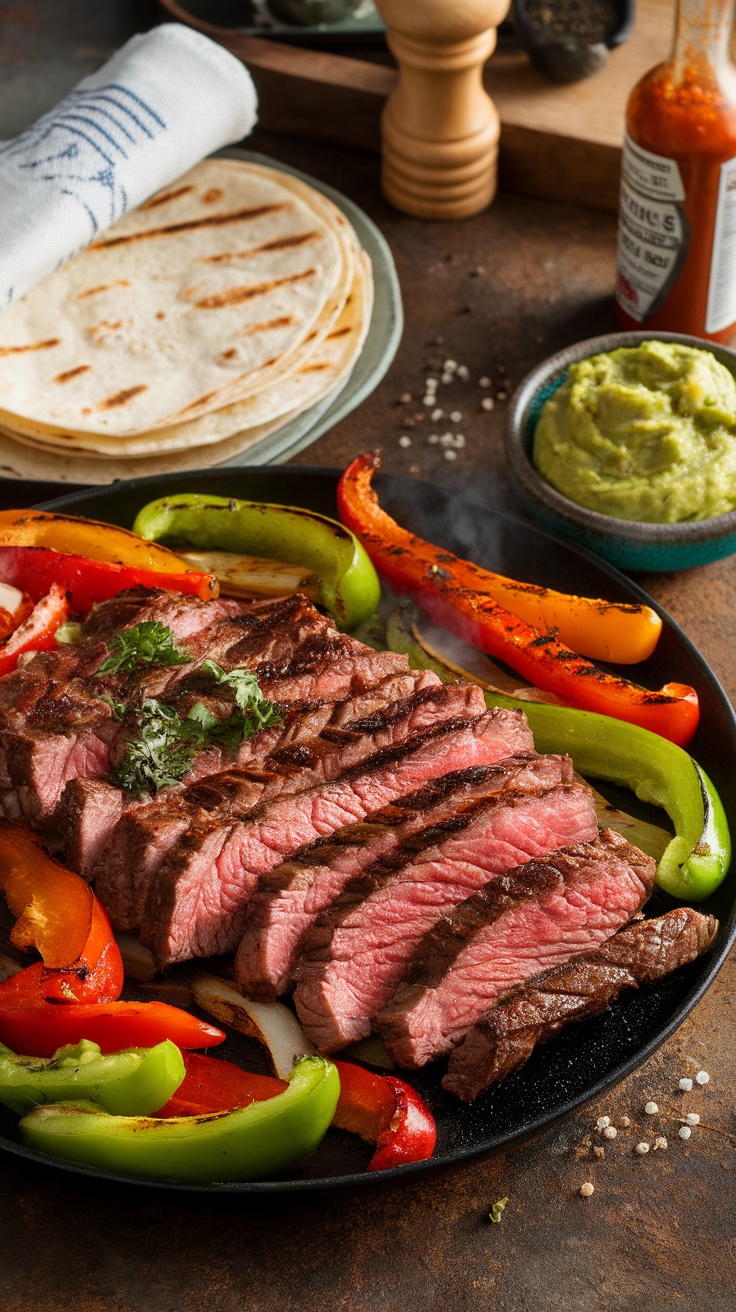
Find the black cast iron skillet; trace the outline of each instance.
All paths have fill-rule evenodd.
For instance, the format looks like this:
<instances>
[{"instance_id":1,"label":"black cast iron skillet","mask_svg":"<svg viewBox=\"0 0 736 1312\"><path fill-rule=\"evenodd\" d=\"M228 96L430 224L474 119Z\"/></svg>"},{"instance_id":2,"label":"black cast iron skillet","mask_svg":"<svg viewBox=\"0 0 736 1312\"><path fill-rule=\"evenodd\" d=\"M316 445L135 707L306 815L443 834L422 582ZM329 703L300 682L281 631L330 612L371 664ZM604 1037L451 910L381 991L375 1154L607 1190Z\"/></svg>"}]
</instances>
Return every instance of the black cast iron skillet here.
<instances>
[{"instance_id":1,"label":"black cast iron skillet","mask_svg":"<svg viewBox=\"0 0 736 1312\"><path fill-rule=\"evenodd\" d=\"M571 1026L552 1043L537 1050L527 1065L467 1107L442 1092L440 1081L446 1063L437 1063L410 1077L437 1117L438 1141L434 1159L385 1172L365 1173L371 1150L354 1136L331 1130L317 1153L290 1175L254 1183L195 1185L136 1179L58 1161L52 1164L86 1176L180 1191L259 1194L396 1184L430 1171L489 1153L529 1136L617 1083L647 1058L675 1031L711 983L736 938L736 883L732 874L702 908L720 917L719 938L709 954L655 986L624 994L607 1015ZM509 516L422 482L384 475L379 484L382 503L408 528L449 549L508 575L568 591L621 601L652 602L640 588L598 558ZM304 506L334 516L337 471L304 467L267 467L212 470L138 480L75 492L45 505L130 527L138 509L155 496L191 490ZM736 831L736 717L722 688L694 645L660 607L665 627L655 655L637 670L637 679L654 687L672 679L696 686L701 699L702 721L691 749L720 792L732 829ZM49 1165L51 1159L25 1148L16 1137L14 1117L0 1122L0 1146L19 1156ZM224 1057L243 1060L244 1041L233 1038L216 1050ZM657 892L649 910L664 909L671 901Z\"/></svg>"}]
</instances>

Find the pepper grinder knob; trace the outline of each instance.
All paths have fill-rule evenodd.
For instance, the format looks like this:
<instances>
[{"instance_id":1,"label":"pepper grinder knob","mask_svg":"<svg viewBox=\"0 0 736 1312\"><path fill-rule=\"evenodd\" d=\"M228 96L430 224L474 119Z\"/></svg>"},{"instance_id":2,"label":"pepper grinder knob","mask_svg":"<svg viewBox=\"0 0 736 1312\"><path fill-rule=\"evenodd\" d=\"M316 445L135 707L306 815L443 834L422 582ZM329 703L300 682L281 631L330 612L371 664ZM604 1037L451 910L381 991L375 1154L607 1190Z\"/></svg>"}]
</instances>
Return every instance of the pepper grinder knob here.
<instances>
[{"instance_id":1,"label":"pepper grinder knob","mask_svg":"<svg viewBox=\"0 0 736 1312\"><path fill-rule=\"evenodd\" d=\"M474 215L490 203L496 193L499 121L496 107L482 86L483 65L496 46L496 29L508 10L508 0L375 0L378 9L387 24L387 42L399 65L399 83L384 108L382 119L382 184L385 197L400 210L415 216L432 219L455 219Z\"/></svg>"}]
</instances>

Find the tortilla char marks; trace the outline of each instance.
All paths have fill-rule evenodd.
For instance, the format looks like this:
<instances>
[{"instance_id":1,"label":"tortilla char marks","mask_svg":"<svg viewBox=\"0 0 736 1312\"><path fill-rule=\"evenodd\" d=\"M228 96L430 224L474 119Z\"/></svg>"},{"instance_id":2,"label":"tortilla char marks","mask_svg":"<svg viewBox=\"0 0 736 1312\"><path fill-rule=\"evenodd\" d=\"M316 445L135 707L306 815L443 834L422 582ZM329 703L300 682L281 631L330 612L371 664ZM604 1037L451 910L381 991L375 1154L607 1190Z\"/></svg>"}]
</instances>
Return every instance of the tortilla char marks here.
<instances>
[{"instance_id":1,"label":"tortilla char marks","mask_svg":"<svg viewBox=\"0 0 736 1312\"><path fill-rule=\"evenodd\" d=\"M74 378L89 371L92 367L88 364L85 364L72 368L62 372L55 377L53 381L59 384L64 384L70 381Z\"/></svg>"},{"instance_id":2,"label":"tortilla char marks","mask_svg":"<svg viewBox=\"0 0 736 1312\"><path fill-rule=\"evenodd\" d=\"M239 335L256 335L268 331L290 326L294 321L294 315L283 315L270 320L261 322L250 326L242 330Z\"/></svg>"},{"instance_id":3,"label":"tortilla char marks","mask_svg":"<svg viewBox=\"0 0 736 1312\"><path fill-rule=\"evenodd\" d=\"M315 276L316 268L311 268L300 273L268 280L261 283L232 287L221 293L217 293L206 297L196 302L194 308L208 310L235 306L261 295L265 295L282 286L293 284Z\"/></svg>"},{"instance_id":4,"label":"tortilla char marks","mask_svg":"<svg viewBox=\"0 0 736 1312\"><path fill-rule=\"evenodd\" d=\"M144 384L140 384L120 391L107 398L97 405L97 409L102 409L107 410L120 407L125 405L134 398L148 389L148 385Z\"/></svg>"},{"instance_id":5,"label":"tortilla char marks","mask_svg":"<svg viewBox=\"0 0 736 1312\"><path fill-rule=\"evenodd\" d=\"M327 340L331 340L343 337L349 334L353 330L349 324L341 328L336 329L327 335Z\"/></svg>"},{"instance_id":6,"label":"tortilla char marks","mask_svg":"<svg viewBox=\"0 0 736 1312\"><path fill-rule=\"evenodd\" d=\"M125 244L129 244L188 232L203 228L224 226L233 223L248 221L292 207L289 202L282 202L218 214L214 214L199 218L132 233L91 244L87 250L107 249Z\"/></svg>"},{"instance_id":7,"label":"tortilla char marks","mask_svg":"<svg viewBox=\"0 0 736 1312\"><path fill-rule=\"evenodd\" d=\"M321 240L322 236L319 232L314 231L287 237L281 237L255 247L240 251L218 253L207 257L201 257L197 262L207 264L211 263L216 264L245 259L261 254L277 252L289 249L295 249Z\"/></svg>"},{"instance_id":8,"label":"tortilla char marks","mask_svg":"<svg viewBox=\"0 0 736 1312\"><path fill-rule=\"evenodd\" d=\"M300 374L306 374L320 372L330 367L327 362L318 362L316 363L308 364L302 367L299 371Z\"/></svg>"},{"instance_id":9,"label":"tortilla char marks","mask_svg":"<svg viewBox=\"0 0 736 1312\"><path fill-rule=\"evenodd\" d=\"M104 284L90 288L78 294L76 299L81 300L106 291L115 287L126 286L130 286L129 280L125 279L120 279L108 284Z\"/></svg>"},{"instance_id":10,"label":"tortilla char marks","mask_svg":"<svg viewBox=\"0 0 736 1312\"><path fill-rule=\"evenodd\" d=\"M224 192L219 188L209 188L201 198L203 204L211 204L216 203L222 199Z\"/></svg>"},{"instance_id":11,"label":"tortilla char marks","mask_svg":"<svg viewBox=\"0 0 736 1312\"><path fill-rule=\"evenodd\" d=\"M210 392L198 398L187 406L182 409L173 416L174 419L178 419L197 407L206 404L214 398L218 394L215 392Z\"/></svg>"},{"instance_id":12,"label":"tortilla char marks","mask_svg":"<svg viewBox=\"0 0 736 1312\"><path fill-rule=\"evenodd\" d=\"M51 349L59 345L61 339L54 338L45 340L40 342L16 346L0 346L0 356L19 354L27 352L47 349Z\"/></svg>"},{"instance_id":13,"label":"tortilla char marks","mask_svg":"<svg viewBox=\"0 0 736 1312\"><path fill-rule=\"evenodd\" d=\"M156 195L149 200L138 207L141 210L149 210L168 203L194 190L194 186L190 184L171 191Z\"/></svg>"}]
</instances>

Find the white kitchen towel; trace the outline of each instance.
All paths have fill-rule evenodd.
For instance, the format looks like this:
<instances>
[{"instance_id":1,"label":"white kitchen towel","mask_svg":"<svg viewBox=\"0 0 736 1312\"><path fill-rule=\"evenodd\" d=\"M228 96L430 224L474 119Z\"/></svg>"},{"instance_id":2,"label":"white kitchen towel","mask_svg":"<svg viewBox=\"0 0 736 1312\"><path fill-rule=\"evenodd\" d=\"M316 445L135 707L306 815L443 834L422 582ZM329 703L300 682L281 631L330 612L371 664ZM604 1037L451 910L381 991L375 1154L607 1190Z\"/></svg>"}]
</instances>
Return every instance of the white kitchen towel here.
<instances>
[{"instance_id":1,"label":"white kitchen towel","mask_svg":"<svg viewBox=\"0 0 736 1312\"><path fill-rule=\"evenodd\" d=\"M212 152L249 134L256 122L257 98L251 77L238 59L203 35L173 22L131 39L99 71L84 79L54 108L16 138L0 143L0 309L25 293L90 243L99 233Z\"/></svg>"}]
</instances>

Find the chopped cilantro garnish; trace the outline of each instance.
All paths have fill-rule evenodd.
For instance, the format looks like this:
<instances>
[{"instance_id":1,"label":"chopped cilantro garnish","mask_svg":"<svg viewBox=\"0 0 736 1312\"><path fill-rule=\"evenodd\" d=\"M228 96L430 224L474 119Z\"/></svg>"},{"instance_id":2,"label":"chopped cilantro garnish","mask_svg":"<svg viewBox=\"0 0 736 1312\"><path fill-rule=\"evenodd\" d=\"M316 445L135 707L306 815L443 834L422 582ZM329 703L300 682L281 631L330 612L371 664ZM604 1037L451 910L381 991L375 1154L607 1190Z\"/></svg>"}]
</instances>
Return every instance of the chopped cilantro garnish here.
<instances>
[{"instance_id":1,"label":"chopped cilantro garnish","mask_svg":"<svg viewBox=\"0 0 736 1312\"><path fill-rule=\"evenodd\" d=\"M205 730L194 721L182 720L174 708L163 705L153 698L145 698L140 713L141 722L138 736L126 742L123 758L112 774L112 780L119 787L135 796L148 792L153 795L163 787L179 782L189 772L197 748L204 744Z\"/></svg>"},{"instance_id":2,"label":"chopped cilantro garnish","mask_svg":"<svg viewBox=\"0 0 736 1312\"><path fill-rule=\"evenodd\" d=\"M174 634L170 628L159 621L143 621L118 634L110 645L109 653L97 670L97 674L107 674L122 671L132 675L142 666L171 666L189 663L191 656L176 646Z\"/></svg>"},{"instance_id":3,"label":"chopped cilantro garnish","mask_svg":"<svg viewBox=\"0 0 736 1312\"><path fill-rule=\"evenodd\" d=\"M197 702L183 719L174 708L166 706L153 698L145 698L137 717L140 725L138 735L126 741L123 758L111 777L125 791L137 796L147 792L154 794L165 786L178 782L190 771L196 751L209 745L217 745L227 750L233 750L261 729L280 722L280 713L275 705L263 697L255 676L251 671L237 670L227 674L213 662L207 660L202 667L220 683L234 687L238 710L222 721L202 702ZM109 699L113 714L119 707Z\"/></svg>"}]
</instances>

